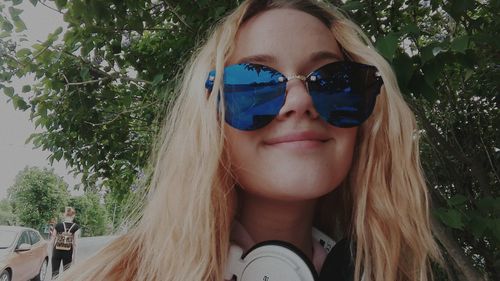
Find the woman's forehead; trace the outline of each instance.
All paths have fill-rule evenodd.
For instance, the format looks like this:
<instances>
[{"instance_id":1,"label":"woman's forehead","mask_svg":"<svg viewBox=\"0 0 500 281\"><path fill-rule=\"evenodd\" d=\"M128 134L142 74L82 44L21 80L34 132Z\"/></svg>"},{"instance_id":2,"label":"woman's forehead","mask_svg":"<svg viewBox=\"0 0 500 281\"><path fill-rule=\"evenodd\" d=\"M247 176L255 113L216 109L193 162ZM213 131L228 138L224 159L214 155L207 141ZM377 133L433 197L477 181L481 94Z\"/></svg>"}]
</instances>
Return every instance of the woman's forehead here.
<instances>
[{"instance_id":1,"label":"woman's forehead","mask_svg":"<svg viewBox=\"0 0 500 281\"><path fill-rule=\"evenodd\" d=\"M230 64L239 62L243 59L250 58L257 60L251 62L265 62L273 64L281 64L287 61L292 61L298 63L303 63L308 61L316 54L327 54L331 57L341 58L342 56L334 35L326 25L319 19L307 13L298 10L288 9L274 9L260 13L246 21L240 28L236 37L234 52L229 60ZM314 59L321 59L326 56L315 56Z\"/></svg>"}]
</instances>

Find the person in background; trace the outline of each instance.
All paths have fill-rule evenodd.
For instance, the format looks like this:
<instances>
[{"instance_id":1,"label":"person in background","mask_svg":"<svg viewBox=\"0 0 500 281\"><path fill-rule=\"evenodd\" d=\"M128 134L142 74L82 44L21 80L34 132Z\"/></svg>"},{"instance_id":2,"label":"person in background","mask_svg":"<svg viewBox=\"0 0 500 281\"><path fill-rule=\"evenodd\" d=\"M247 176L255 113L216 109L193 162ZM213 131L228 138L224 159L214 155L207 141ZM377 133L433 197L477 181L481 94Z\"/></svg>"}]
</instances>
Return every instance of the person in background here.
<instances>
[{"instance_id":1,"label":"person in background","mask_svg":"<svg viewBox=\"0 0 500 281\"><path fill-rule=\"evenodd\" d=\"M53 230L52 235L54 238L51 261L52 265L52 278L55 278L59 275L61 263L63 264L63 270L67 270L71 265L74 262L77 249L77 233L80 227L74 220L76 213L75 209L71 207L66 207L64 214L63 221L56 224Z\"/></svg>"},{"instance_id":2,"label":"person in background","mask_svg":"<svg viewBox=\"0 0 500 281\"><path fill-rule=\"evenodd\" d=\"M49 234L48 232L48 238L51 242L54 237L53 232L54 232L54 228L57 222L55 218L51 218L48 225L49 229L48 227Z\"/></svg>"}]
</instances>

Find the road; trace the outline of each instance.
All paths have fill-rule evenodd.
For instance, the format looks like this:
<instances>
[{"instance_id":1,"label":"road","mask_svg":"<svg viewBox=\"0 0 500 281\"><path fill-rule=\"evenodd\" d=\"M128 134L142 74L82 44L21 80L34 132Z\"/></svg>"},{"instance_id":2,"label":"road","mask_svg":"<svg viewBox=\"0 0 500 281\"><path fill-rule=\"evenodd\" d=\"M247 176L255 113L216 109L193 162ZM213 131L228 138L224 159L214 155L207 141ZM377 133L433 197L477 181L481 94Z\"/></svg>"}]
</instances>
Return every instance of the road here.
<instances>
[{"instance_id":1,"label":"road","mask_svg":"<svg viewBox=\"0 0 500 281\"><path fill-rule=\"evenodd\" d=\"M78 239L78 247L75 263L76 264L90 257L117 237L115 236L101 236L97 237L84 237ZM49 266L46 280L50 280L51 272L51 264L49 261Z\"/></svg>"},{"instance_id":2,"label":"road","mask_svg":"<svg viewBox=\"0 0 500 281\"><path fill-rule=\"evenodd\" d=\"M76 258L76 262L81 261L91 256L106 245L115 238L117 237L115 236L100 236L98 237L88 237L80 238L78 241L78 248Z\"/></svg>"}]
</instances>

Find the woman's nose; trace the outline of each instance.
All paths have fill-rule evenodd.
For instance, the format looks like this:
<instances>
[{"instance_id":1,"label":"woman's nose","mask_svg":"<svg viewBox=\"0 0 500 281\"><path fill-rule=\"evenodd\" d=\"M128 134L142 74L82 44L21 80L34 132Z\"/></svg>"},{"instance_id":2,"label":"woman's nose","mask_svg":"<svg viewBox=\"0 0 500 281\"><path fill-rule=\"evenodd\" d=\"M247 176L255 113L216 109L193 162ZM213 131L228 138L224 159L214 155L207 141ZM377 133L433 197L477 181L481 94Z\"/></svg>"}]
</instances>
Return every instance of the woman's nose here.
<instances>
[{"instance_id":1,"label":"woman's nose","mask_svg":"<svg viewBox=\"0 0 500 281\"><path fill-rule=\"evenodd\" d=\"M287 82L286 95L285 102L280 111L276 119L283 120L289 118L298 118L307 117L313 119L319 118L319 114L315 109L311 95L309 93L305 82L300 79L292 79Z\"/></svg>"}]
</instances>

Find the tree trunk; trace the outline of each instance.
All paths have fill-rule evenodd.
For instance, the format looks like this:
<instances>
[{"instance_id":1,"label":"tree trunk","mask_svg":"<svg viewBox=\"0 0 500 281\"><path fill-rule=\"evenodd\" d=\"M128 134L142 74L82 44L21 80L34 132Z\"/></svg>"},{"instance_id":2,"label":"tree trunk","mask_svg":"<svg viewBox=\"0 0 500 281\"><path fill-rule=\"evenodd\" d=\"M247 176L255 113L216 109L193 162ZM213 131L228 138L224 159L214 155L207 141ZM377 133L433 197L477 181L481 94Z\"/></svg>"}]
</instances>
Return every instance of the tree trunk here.
<instances>
[{"instance_id":1,"label":"tree trunk","mask_svg":"<svg viewBox=\"0 0 500 281\"><path fill-rule=\"evenodd\" d=\"M484 281L488 279L483 278L471 264L472 264L468 257L464 253L462 248L455 240L450 233L448 233L445 227L433 217L431 221L434 234L452 259L452 260L447 262L448 266L450 263L459 277L460 281Z\"/></svg>"}]
</instances>

